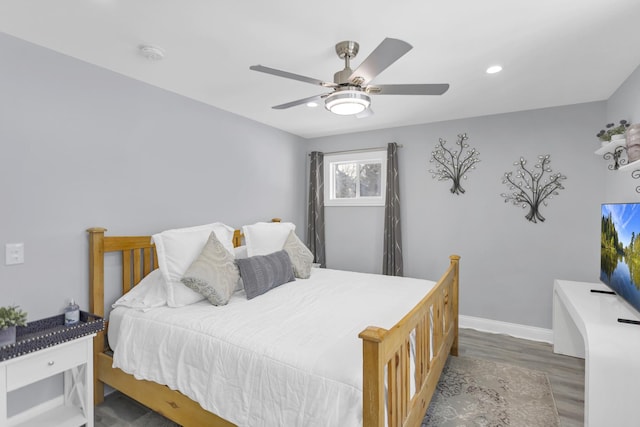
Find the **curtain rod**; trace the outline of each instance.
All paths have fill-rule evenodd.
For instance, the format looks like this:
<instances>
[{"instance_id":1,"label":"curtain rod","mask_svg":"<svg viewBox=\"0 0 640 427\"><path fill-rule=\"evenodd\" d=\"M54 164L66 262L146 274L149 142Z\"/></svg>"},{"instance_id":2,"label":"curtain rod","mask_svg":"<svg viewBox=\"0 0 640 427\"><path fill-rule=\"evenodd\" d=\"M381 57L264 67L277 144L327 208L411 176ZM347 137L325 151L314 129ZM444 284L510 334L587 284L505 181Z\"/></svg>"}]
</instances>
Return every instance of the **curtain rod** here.
<instances>
[{"instance_id":1,"label":"curtain rod","mask_svg":"<svg viewBox=\"0 0 640 427\"><path fill-rule=\"evenodd\" d=\"M327 155L339 154L356 153L362 152L377 151L385 150L388 148L386 147L373 147L371 148L358 149L350 150L337 151L329 152L325 152L322 154ZM403 148L403 144L398 144L398 148ZM309 156L312 153L308 153Z\"/></svg>"}]
</instances>

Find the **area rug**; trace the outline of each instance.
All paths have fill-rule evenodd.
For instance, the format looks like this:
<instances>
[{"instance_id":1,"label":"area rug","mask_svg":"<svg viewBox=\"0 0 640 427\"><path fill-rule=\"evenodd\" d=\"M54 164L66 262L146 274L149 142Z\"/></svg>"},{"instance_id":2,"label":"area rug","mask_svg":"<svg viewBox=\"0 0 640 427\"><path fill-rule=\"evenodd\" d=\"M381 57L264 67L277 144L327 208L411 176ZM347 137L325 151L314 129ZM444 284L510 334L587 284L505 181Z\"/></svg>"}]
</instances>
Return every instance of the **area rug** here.
<instances>
[{"instance_id":1,"label":"area rug","mask_svg":"<svg viewBox=\"0 0 640 427\"><path fill-rule=\"evenodd\" d=\"M421 427L559 427L559 421L555 404L548 379L545 373L505 364L464 357L449 357ZM149 410L141 405L118 393L108 397L103 405L95 407L96 427L177 427L178 425Z\"/></svg>"},{"instance_id":2,"label":"area rug","mask_svg":"<svg viewBox=\"0 0 640 427\"><path fill-rule=\"evenodd\" d=\"M449 357L444 369L428 410L422 424L423 427L517 427L559 427L559 420L548 377L544 372L531 370L511 365L464 357Z\"/></svg>"}]
</instances>

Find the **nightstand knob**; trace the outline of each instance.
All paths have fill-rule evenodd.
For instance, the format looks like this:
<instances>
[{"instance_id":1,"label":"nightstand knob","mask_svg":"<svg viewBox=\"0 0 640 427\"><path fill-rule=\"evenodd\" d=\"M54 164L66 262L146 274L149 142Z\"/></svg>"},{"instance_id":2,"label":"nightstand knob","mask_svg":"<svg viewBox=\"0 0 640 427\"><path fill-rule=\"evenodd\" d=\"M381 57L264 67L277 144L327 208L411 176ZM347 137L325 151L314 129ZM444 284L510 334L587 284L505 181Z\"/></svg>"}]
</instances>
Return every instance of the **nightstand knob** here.
<instances>
[{"instance_id":1,"label":"nightstand knob","mask_svg":"<svg viewBox=\"0 0 640 427\"><path fill-rule=\"evenodd\" d=\"M55 362L53 361L49 361L48 364L49 366L53 366Z\"/></svg>"}]
</instances>

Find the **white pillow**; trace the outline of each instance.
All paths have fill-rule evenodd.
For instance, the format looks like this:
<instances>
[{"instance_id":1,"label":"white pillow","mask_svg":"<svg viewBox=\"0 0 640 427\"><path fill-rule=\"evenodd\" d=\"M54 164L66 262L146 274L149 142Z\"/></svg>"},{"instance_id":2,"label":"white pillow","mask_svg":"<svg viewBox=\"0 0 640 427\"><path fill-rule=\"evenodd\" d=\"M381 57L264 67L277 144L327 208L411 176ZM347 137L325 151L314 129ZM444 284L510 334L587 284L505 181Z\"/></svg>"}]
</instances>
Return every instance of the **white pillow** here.
<instances>
[{"instance_id":1,"label":"white pillow","mask_svg":"<svg viewBox=\"0 0 640 427\"><path fill-rule=\"evenodd\" d=\"M152 236L152 240L155 244L159 267L166 282L167 305L171 307L179 307L195 303L203 299L202 295L190 289L180 281L186 271L200 254L211 233L215 232L217 238L233 256L233 237L234 229L222 223L216 223L186 228L167 230Z\"/></svg>"},{"instance_id":2,"label":"white pillow","mask_svg":"<svg viewBox=\"0 0 640 427\"><path fill-rule=\"evenodd\" d=\"M247 258L248 256L247 246L246 245L242 245L234 248L234 255L235 259L240 259Z\"/></svg>"},{"instance_id":3,"label":"white pillow","mask_svg":"<svg viewBox=\"0 0 640 427\"><path fill-rule=\"evenodd\" d=\"M282 250L290 231L295 230L295 224L286 222L284 223L272 223L261 222L242 227L249 258L250 257L270 254Z\"/></svg>"},{"instance_id":4,"label":"white pillow","mask_svg":"<svg viewBox=\"0 0 640 427\"><path fill-rule=\"evenodd\" d=\"M241 259L248 258L248 254L247 247L246 245L242 245L234 248L234 252L235 258L236 260ZM242 277L240 277L237 284L236 291L242 290L244 289L244 285Z\"/></svg>"},{"instance_id":5,"label":"white pillow","mask_svg":"<svg viewBox=\"0 0 640 427\"><path fill-rule=\"evenodd\" d=\"M114 308L121 306L143 311L147 311L153 308L167 305L166 287L166 283L160 270L156 269L143 278L136 286L117 300L112 306Z\"/></svg>"}]
</instances>

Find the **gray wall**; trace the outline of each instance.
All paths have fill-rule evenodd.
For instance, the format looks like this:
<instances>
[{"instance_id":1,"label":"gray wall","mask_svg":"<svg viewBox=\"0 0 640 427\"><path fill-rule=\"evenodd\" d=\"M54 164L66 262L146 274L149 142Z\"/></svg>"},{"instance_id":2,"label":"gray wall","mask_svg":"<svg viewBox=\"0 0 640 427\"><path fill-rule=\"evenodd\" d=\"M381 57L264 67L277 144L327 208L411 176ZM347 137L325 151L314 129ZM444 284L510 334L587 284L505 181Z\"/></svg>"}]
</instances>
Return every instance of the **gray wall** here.
<instances>
[{"instance_id":1,"label":"gray wall","mask_svg":"<svg viewBox=\"0 0 640 427\"><path fill-rule=\"evenodd\" d=\"M176 95L7 36L0 35L0 52L4 60L0 72L0 137L0 180L2 184L1 243L24 242L26 263L22 265L0 267L0 282L5 284L1 304L18 304L27 310L31 319L59 313L68 298L74 297L85 310L88 304L87 227L104 226L113 234L146 234L169 228L221 221L235 227L277 216L302 224L304 220L304 184L300 178L304 173L304 144L301 138Z\"/></svg>"},{"instance_id":2,"label":"gray wall","mask_svg":"<svg viewBox=\"0 0 640 427\"><path fill-rule=\"evenodd\" d=\"M404 146L399 151L405 275L436 280L448 263L447 255L454 253L461 255L461 314L547 328L551 328L551 303L553 280L559 278L575 280L598 281L599 251L599 213L605 190L604 177L607 172L602 160L592 153L599 145L594 136L605 116L605 102L529 111L314 139L309 141L309 150L330 151L383 146L392 140ZM383 230L383 207L326 207L327 267L381 273ZM503 202L500 194L509 189L501 183L504 172L514 170L513 162L522 156L534 163L538 154L551 154L551 168L567 176L564 190L541 210L547 222L534 224L523 218L527 211ZM453 143L460 132L466 132L470 138L468 142L479 150L481 162L463 183L466 193L457 197L449 192L449 182L434 181L428 171L430 154L440 136Z\"/></svg>"},{"instance_id":3,"label":"gray wall","mask_svg":"<svg viewBox=\"0 0 640 427\"><path fill-rule=\"evenodd\" d=\"M0 265L0 305L17 304L27 311L30 320L60 314L69 297L74 297L84 311L88 309L88 260L86 227L103 226L112 234L149 234L169 228L221 221L235 227L276 216L304 225L304 140L295 136L130 79L5 35L0 34L0 181L1 185L0 246L3 252L5 243L25 242L25 264L13 266ZM20 398L15 397L11 406L15 409ZM31 390L29 397L39 392Z\"/></svg>"},{"instance_id":4,"label":"gray wall","mask_svg":"<svg viewBox=\"0 0 640 427\"><path fill-rule=\"evenodd\" d=\"M606 119L600 124L600 128L609 122L619 123L619 120L625 119L632 123L640 123L640 67L638 67L611 97L607 102ZM640 180L631 178L631 174L634 169L640 169L640 165L636 168L623 171L611 172L606 175L606 201L614 203L617 202L636 202L640 200L640 195L636 192L635 188L640 186Z\"/></svg>"}]
</instances>

